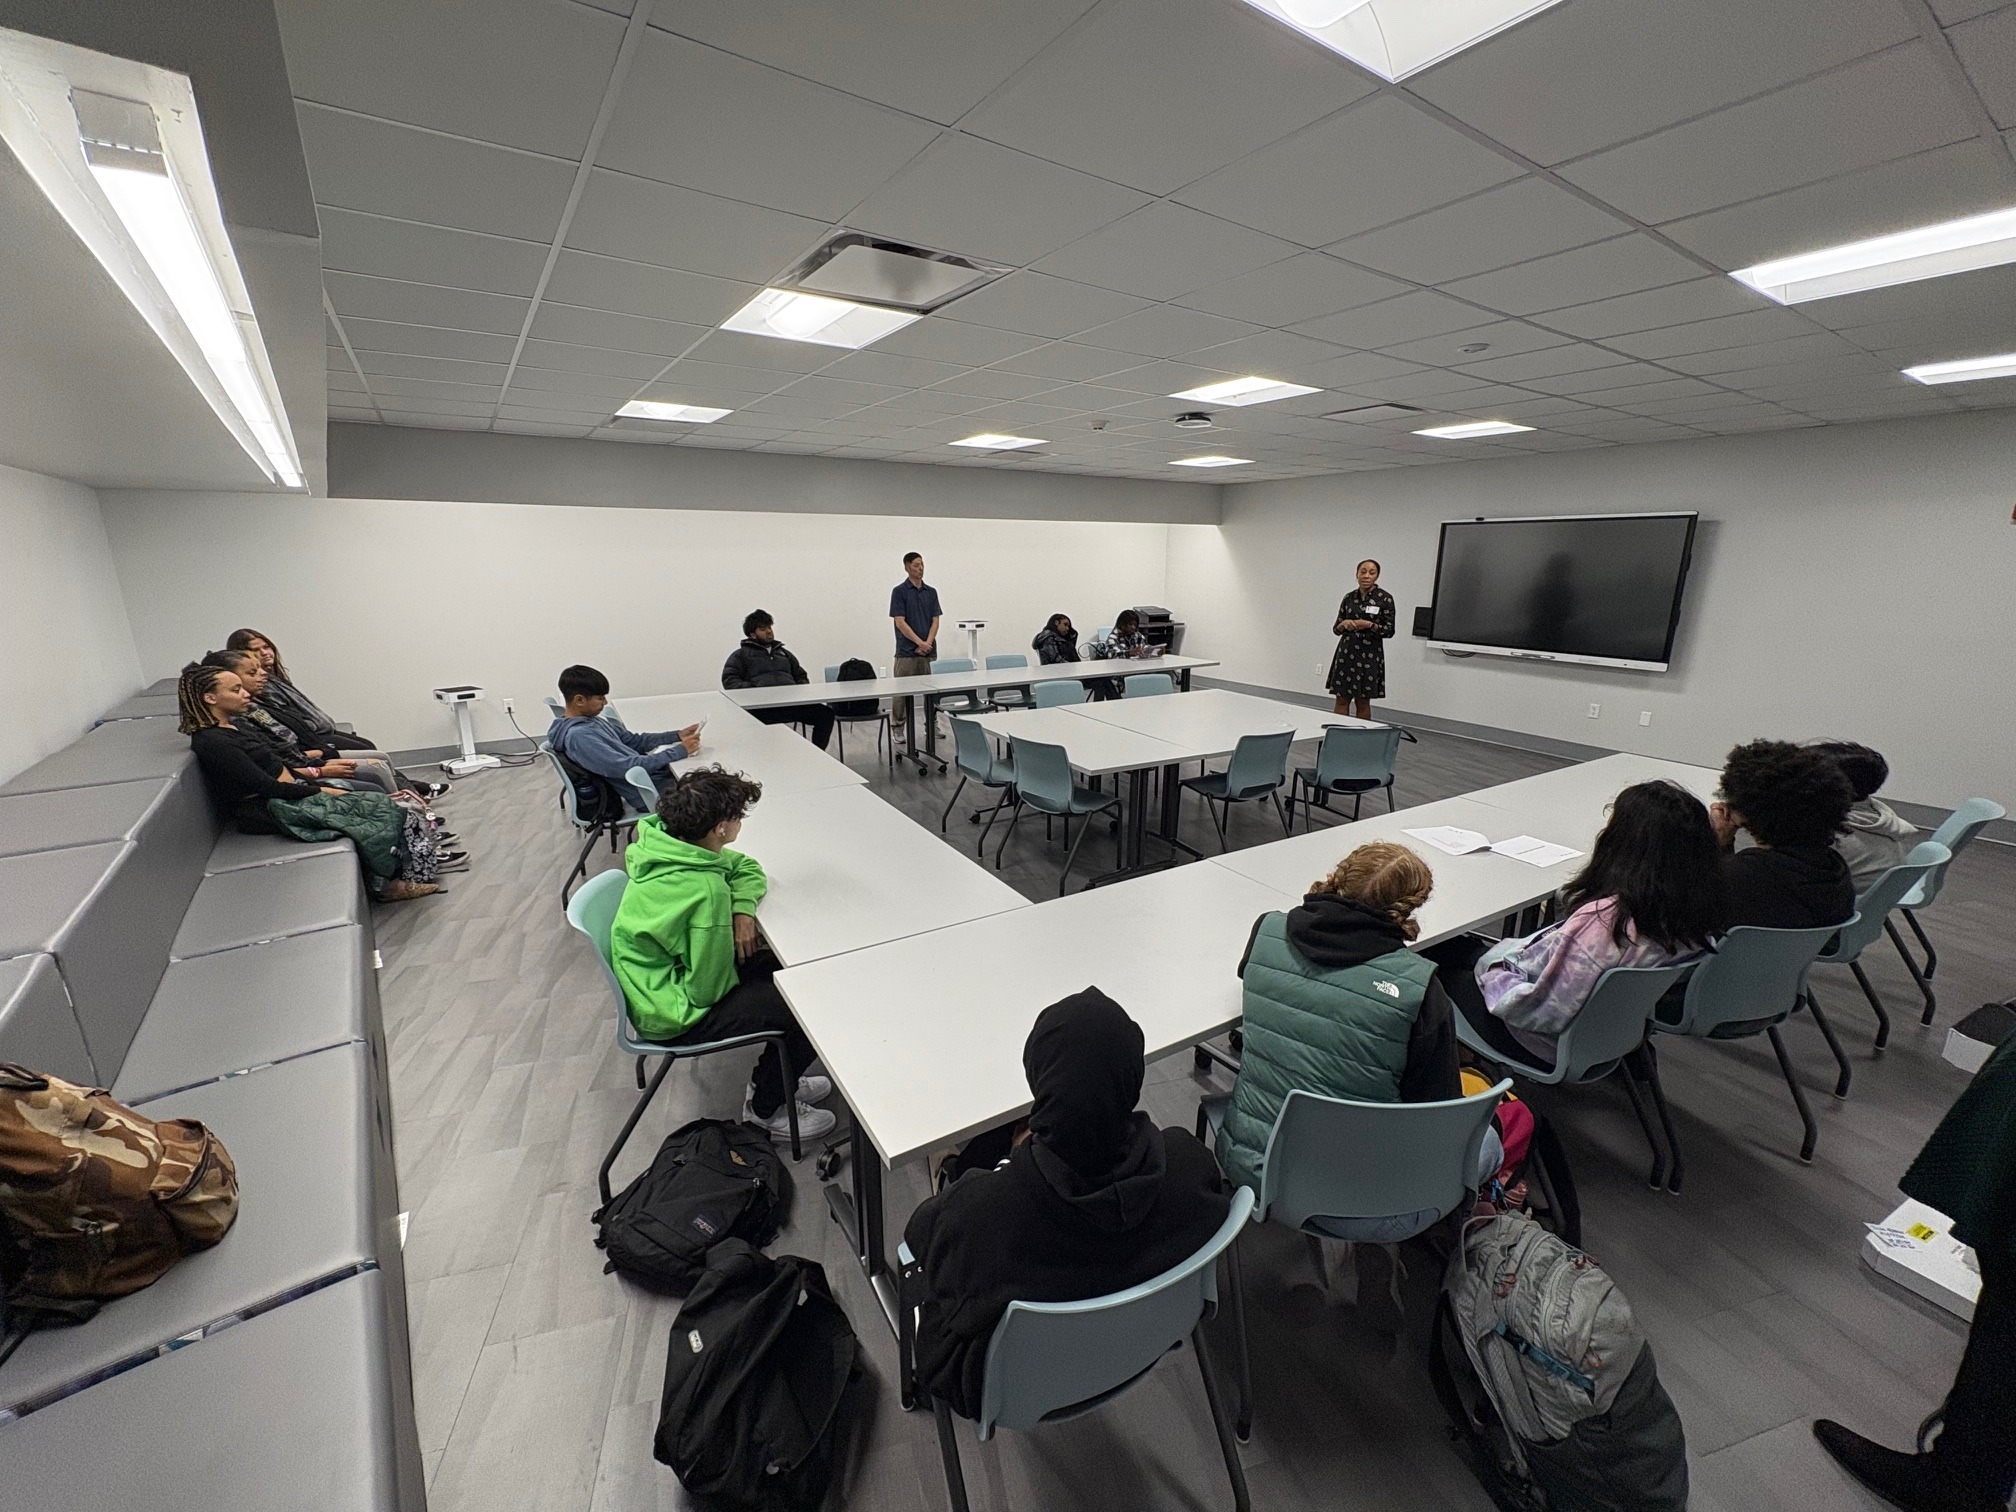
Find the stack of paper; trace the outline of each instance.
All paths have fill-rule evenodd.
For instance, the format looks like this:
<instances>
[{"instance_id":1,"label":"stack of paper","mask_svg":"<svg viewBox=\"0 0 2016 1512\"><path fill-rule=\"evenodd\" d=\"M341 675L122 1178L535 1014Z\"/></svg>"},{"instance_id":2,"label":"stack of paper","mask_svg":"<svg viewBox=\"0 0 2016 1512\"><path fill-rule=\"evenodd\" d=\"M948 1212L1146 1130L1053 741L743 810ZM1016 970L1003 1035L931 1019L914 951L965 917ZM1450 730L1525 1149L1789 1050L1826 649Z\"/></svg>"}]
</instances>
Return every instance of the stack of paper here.
<instances>
[{"instance_id":1,"label":"stack of paper","mask_svg":"<svg viewBox=\"0 0 2016 1512\"><path fill-rule=\"evenodd\" d=\"M1937 1210L1908 1199L1880 1224L1868 1224L1861 1255L1872 1269L1964 1319L1971 1321L1981 1284L1978 1263L1971 1248L1950 1236L1950 1220Z\"/></svg>"},{"instance_id":2,"label":"stack of paper","mask_svg":"<svg viewBox=\"0 0 2016 1512\"><path fill-rule=\"evenodd\" d=\"M1462 855L1486 850L1541 867L1554 866L1583 854L1575 849L1523 835L1494 843L1481 833L1453 826L1407 828L1404 832L1447 854Z\"/></svg>"},{"instance_id":3,"label":"stack of paper","mask_svg":"<svg viewBox=\"0 0 2016 1512\"><path fill-rule=\"evenodd\" d=\"M1484 834L1453 826L1436 826L1423 828L1407 829L1403 832L1447 854L1459 855L1490 849L1490 842Z\"/></svg>"}]
</instances>

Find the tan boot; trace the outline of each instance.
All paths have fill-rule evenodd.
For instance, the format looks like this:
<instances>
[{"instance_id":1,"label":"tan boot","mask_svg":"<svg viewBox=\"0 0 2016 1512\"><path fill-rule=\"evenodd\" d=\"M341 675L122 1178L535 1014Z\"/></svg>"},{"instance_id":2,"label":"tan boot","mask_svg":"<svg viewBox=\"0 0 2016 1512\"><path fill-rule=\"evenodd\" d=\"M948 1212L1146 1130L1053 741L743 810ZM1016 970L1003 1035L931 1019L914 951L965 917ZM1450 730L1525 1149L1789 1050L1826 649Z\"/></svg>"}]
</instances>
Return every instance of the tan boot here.
<instances>
[{"instance_id":1,"label":"tan boot","mask_svg":"<svg viewBox=\"0 0 2016 1512\"><path fill-rule=\"evenodd\" d=\"M433 894L440 890L437 883L419 883L404 879L395 879L387 883L379 895L379 901L391 902L413 900Z\"/></svg>"}]
</instances>

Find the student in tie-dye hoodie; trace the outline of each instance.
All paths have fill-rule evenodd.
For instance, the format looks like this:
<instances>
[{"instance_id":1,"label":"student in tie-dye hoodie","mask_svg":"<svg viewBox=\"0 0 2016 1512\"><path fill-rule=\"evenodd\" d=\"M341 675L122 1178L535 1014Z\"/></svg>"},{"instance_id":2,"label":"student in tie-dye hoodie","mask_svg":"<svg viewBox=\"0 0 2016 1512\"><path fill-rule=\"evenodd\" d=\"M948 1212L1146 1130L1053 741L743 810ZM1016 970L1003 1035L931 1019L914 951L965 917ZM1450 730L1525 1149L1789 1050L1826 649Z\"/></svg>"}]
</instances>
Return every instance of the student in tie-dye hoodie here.
<instances>
[{"instance_id":1,"label":"student in tie-dye hoodie","mask_svg":"<svg viewBox=\"0 0 2016 1512\"><path fill-rule=\"evenodd\" d=\"M1620 791L1584 870L1561 891L1564 919L1532 935L1491 944L1469 935L1428 952L1438 961L1438 977L1460 1012L1486 1043L1516 1055L1552 1065L1557 1040L1579 1014L1604 971L1614 966L1662 966L1701 953L1724 928L1727 905L1718 842L1706 809L1691 793L1671 782L1652 780Z\"/></svg>"}]
</instances>

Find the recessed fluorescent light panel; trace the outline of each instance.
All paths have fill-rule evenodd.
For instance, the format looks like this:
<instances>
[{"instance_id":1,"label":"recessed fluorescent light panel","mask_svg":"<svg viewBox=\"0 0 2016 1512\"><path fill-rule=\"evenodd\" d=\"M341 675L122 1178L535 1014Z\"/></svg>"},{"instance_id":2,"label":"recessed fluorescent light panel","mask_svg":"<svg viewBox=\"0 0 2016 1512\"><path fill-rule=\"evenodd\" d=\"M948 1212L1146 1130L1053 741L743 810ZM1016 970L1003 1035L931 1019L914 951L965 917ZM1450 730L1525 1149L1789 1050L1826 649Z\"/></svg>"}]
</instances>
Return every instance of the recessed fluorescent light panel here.
<instances>
[{"instance_id":1,"label":"recessed fluorescent light panel","mask_svg":"<svg viewBox=\"0 0 2016 1512\"><path fill-rule=\"evenodd\" d=\"M1922 384L1935 385L2016 376L2016 352L1997 355L1919 365L1902 370L1904 375Z\"/></svg>"},{"instance_id":2,"label":"recessed fluorescent light panel","mask_svg":"<svg viewBox=\"0 0 2016 1512\"><path fill-rule=\"evenodd\" d=\"M1316 388L1250 375L1206 385L1169 395L1171 398L1239 407L1261 404L1317 392Z\"/></svg>"},{"instance_id":3,"label":"recessed fluorescent light panel","mask_svg":"<svg viewBox=\"0 0 2016 1512\"><path fill-rule=\"evenodd\" d=\"M1202 468L1216 468L1251 464L1253 460L1218 454L1209 454L1189 458L1172 460L1171 465Z\"/></svg>"},{"instance_id":4,"label":"recessed fluorescent light panel","mask_svg":"<svg viewBox=\"0 0 2016 1512\"><path fill-rule=\"evenodd\" d=\"M1440 439L1469 439L1532 431L1534 427L1503 421L1481 421L1454 424L1417 430L1413 434Z\"/></svg>"},{"instance_id":5,"label":"recessed fluorescent light panel","mask_svg":"<svg viewBox=\"0 0 2016 1512\"><path fill-rule=\"evenodd\" d=\"M1731 277L1781 304L1793 304L2016 262L2016 208L2010 208L1776 260L1732 272Z\"/></svg>"},{"instance_id":6,"label":"recessed fluorescent light panel","mask_svg":"<svg viewBox=\"0 0 2016 1512\"><path fill-rule=\"evenodd\" d=\"M1385 79L1396 82L1479 43L1489 37L1557 4L1557 0L1356 0L1246 0L1250 4Z\"/></svg>"},{"instance_id":7,"label":"recessed fluorescent light panel","mask_svg":"<svg viewBox=\"0 0 2016 1512\"><path fill-rule=\"evenodd\" d=\"M949 443L954 446L993 451L1010 451L1045 444L1042 439L994 433L982 433Z\"/></svg>"},{"instance_id":8,"label":"recessed fluorescent light panel","mask_svg":"<svg viewBox=\"0 0 2016 1512\"><path fill-rule=\"evenodd\" d=\"M798 291L766 288L722 323L723 330L858 350L921 318L919 314Z\"/></svg>"},{"instance_id":9,"label":"recessed fluorescent light panel","mask_svg":"<svg viewBox=\"0 0 2016 1512\"><path fill-rule=\"evenodd\" d=\"M299 456L216 195L190 81L180 74L11 31L0 31L0 137L175 358L233 436L270 479L291 489L305 486Z\"/></svg>"},{"instance_id":10,"label":"recessed fluorescent light panel","mask_svg":"<svg viewBox=\"0 0 2016 1512\"><path fill-rule=\"evenodd\" d=\"M616 413L618 418L626 418L704 424L713 423L732 413L731 409L651 401L633 400L623 405Z\"/></svg>"}]
</instances>

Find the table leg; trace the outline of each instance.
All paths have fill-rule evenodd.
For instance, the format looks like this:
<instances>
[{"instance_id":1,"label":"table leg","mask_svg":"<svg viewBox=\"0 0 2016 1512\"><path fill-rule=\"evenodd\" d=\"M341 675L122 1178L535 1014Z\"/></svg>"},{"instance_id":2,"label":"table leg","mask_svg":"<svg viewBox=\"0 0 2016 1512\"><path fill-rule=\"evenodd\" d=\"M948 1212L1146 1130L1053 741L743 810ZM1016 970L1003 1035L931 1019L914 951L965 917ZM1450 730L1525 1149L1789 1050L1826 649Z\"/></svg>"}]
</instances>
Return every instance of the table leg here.
<instances>
[{"instance_id":1,"label":"table leg","mask_svg":"<svg viewBox=\"0 0 2016 1512\"><path fill-rule=\"evenodd\" d=\"M1191 690L1191 669L1187 667L1182 669L1178 673L1180 690L1187 692Z\"/></svg>"},{"instance_id":2,"label":"table leg","mask_svg":"<svg viewBox=\"0 0 2016 1512\"><path fill-rule=\"evenodd\" d=\"M905 697L905 748L903 754L906 759L915 763L920 773L928 771L927 759L918 752L916 734L917 705L924 696L922 693Z\"/></svg>"},{"instance_id":3,"label":"table leg","mask_svg":"<svg viewBox=\"0 0 2016 1512\"><path fill-rule=\"evenodd\" d=\"M830 1213L846 1233L892 1332L900 1333L897 1278L889 1269L887 1258L881 1158L856 1119L853 1121L849 1155L851 1192L836 1182L828 1182L824 1189Z\"/></svg>"}]
</instances>

